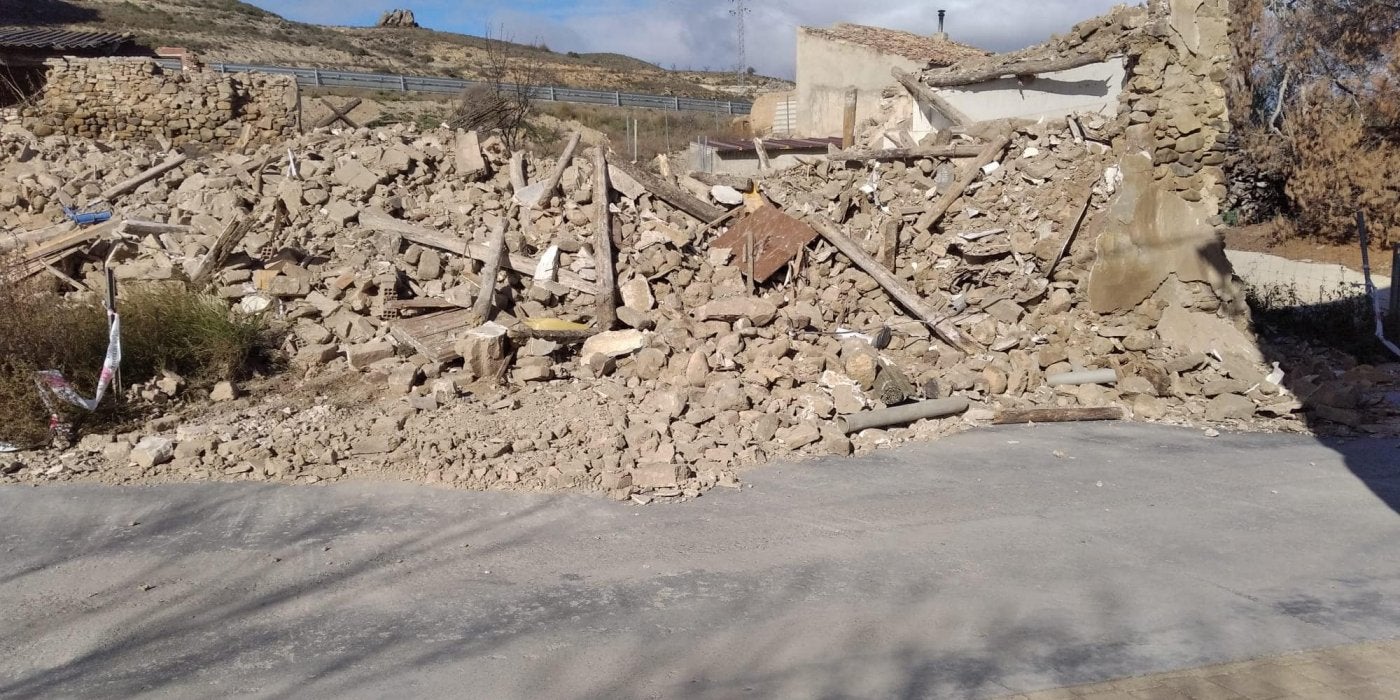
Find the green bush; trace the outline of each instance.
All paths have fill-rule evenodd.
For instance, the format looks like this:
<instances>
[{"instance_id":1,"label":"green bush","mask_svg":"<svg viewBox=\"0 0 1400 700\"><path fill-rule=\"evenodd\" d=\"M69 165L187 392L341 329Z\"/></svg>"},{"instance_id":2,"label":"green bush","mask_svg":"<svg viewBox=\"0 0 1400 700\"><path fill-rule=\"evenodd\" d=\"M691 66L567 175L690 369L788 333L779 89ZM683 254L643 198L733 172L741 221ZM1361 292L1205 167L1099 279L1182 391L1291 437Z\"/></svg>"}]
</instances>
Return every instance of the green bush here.
<instances>
[{"instance_id":1,"label":"green bush","mask_svg":"<svg viewBox=\"0 0 1400 700\"><path fill-rule=\"evenodd\" d=\"M167 369L180 375L196 390L246 375L254 357L275 346L276 340L261 317L252 317L230 309L224 300L179 288L131 286L122 290L118 304L122 322L122 380L127 386L148 381ZM0 315L0 441L32 445L45 441L48 416L34 383L35 371L57 369L86 397L94 393L107 346L108 330L105 309L93 302L70 302L30 284L0 281L0 304L7 312ZM114 386L95 412L89 414L76 406L59 406L67 421L101 425L119 425L133 418L132 409L120 400L120 388Z\"/></svg>"}]
</instances>

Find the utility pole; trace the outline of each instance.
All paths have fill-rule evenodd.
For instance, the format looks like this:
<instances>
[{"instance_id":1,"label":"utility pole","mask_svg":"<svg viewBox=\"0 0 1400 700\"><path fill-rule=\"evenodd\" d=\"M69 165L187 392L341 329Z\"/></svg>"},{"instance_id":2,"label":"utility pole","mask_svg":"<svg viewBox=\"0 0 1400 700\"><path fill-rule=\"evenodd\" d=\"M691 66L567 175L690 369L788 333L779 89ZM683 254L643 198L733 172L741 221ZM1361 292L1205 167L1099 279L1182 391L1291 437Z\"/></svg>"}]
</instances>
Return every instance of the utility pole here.
<instances>
[{"instance_id":1,"label":"utility pole","mask_svg":"<svg viewBox=\"0 0 1400 700\"><path fill-rule=\"evenodd\" d=\"M730 15L736 18L737 48L738 64L736 68L736 75L740 85L746 84L746 70L747 66L746 51L746 24L745 17L750 11L747 0L730 0L732 7L729 11Z\"/></svg>"}]
</instances>

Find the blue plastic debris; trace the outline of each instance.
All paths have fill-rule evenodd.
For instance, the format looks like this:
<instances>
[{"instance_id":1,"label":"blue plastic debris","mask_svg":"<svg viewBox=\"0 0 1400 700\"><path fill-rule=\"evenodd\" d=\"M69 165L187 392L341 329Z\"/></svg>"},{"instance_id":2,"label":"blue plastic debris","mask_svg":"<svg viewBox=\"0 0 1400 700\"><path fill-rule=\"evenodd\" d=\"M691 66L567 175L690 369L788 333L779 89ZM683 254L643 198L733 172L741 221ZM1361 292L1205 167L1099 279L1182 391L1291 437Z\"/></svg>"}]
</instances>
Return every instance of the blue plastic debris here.
<instances>
[{"instance_id":1,"label":"blue plastic debris","mask_svg":"<svg viewBox=\"0 0 1400 700\"><path fill-rule=\"evenodd\" d=\"M83 212L79 212L65 206L63 209L65 215L80 227L107 221L112 217L112 211Z\"/></svg>"}]
</instances>

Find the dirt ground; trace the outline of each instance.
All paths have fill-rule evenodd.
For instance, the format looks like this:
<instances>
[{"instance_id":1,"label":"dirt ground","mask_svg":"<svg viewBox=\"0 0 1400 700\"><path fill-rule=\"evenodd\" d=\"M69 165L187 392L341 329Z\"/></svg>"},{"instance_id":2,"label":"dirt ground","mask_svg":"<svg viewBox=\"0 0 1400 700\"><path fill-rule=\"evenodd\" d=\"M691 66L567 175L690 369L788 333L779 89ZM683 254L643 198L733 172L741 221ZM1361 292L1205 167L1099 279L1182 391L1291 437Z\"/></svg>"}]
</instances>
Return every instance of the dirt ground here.
<instances>
[{"instance_id":1,"label":"dirt ground","mask_svg":"<svg viewBox=\"0 0 1400 700\"><path fill-rule=\"evenodd\" d=\"M1224 232L1225 244L1229 249L1270 254L1298 261L1338 264L1360 272L1363 266L1360 247L1354 243L1342 244L1322 240L1280 239L1274 224L1258 224L1229 229ZM1392 255L1389 251L1373 246L1369 256L1373 274L1390 274L1392 266Z\"/></svg>"}]
</instances>

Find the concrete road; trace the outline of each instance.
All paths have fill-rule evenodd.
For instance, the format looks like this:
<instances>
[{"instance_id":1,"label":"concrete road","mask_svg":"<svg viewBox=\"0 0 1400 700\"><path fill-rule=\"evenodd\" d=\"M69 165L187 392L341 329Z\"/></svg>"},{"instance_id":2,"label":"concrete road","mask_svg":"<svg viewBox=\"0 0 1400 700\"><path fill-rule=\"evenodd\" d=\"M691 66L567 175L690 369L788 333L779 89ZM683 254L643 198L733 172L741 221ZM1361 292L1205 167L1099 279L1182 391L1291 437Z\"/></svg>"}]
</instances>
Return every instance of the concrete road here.
<instances>
[{"instance_id":1,"label":"concrete road","mask_svg":"<svg viewBox=\"0 0 1400 700\"><path fill-rule=\"evenodd\" d=\"M637 507L582 496L482 494L367 482L333 487L199 485L129 488L86 486L0 488L0 697L171 697L770 698L986 697L1400 635L1400 442L1364 441L1332 445L1282 434L1205 438L1197 432L1124 423L985 430L865 458L776 466L752 472L743 492L719 491L686 505Z\"/></svg>"}]
</instances>

